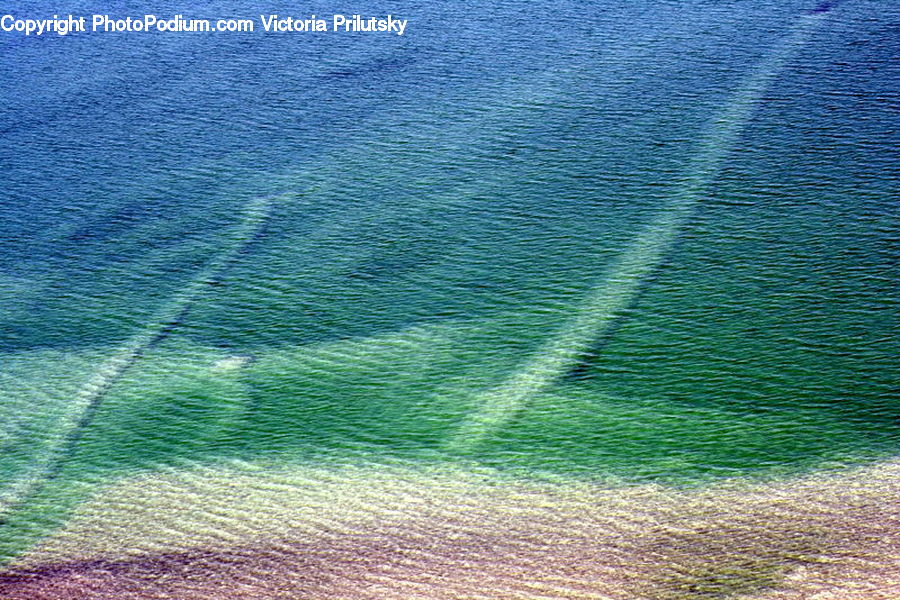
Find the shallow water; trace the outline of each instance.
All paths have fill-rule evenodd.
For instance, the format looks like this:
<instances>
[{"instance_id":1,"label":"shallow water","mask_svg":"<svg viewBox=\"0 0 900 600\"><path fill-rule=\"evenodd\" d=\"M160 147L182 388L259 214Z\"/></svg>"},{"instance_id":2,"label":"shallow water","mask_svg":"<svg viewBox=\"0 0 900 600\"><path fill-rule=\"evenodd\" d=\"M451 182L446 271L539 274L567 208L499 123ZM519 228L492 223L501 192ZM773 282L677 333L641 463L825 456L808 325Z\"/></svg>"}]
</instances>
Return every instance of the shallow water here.
<instances>
[{"instance_id":1,"label":"shallow water","mask_svg":"<svg viewBox=\"0 0 900 600\"><path fill-rule=\"evenodd\" d=\"M611 6L559 5L552 12L515 1L489 7L408 5L409 33L397 39L343 36L4 37L0 158L5 175L0 204L0 381L3 554L12 555L60 523L101 482L142 470L239 458L314 464L337 457L448 463L464 460L521 476L693 484L730 476L772 476L894 455L898 451L897 356L897 187L897 8L862 0L813 16L806 2L729 4L638 2ZM536 385L495 410L484 405L566 335L598 291L618 289L617 270L687 187L692 203L607 317L590 321ZM803 38L781 46L800 27L815 20ZM489 424L459 444L461 433L486 420Z\"/></svg>"}]
</instances>

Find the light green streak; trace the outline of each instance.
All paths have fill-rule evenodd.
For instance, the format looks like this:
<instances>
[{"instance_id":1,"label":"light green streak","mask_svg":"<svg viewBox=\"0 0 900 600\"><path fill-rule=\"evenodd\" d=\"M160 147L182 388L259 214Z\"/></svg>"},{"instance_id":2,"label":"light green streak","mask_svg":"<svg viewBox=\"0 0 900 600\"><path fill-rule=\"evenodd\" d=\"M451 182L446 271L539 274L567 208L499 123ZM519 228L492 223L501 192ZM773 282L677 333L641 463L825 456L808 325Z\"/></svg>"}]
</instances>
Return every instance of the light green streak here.
<instances>
[{"instance_id":1,"label":"light green streak","mask_svg":"<svg viewBox=\"0 0 900 600\"><path fill-rule=\"evenodd\" d=\"M147 325L122 346L96 370L86 384L78 390L67 404L67 411L53 431L46 438L46 443L35 449L32 468L0 492L0 519L4 518L40 489L64 458L70 442L89 421L93 410L100 402L107 391L152 344L165 335L166 331L196 302L211 281L215 280L254 237L268 217L274 198L255 198L247 203L240 221L235 227L221 251L177 294L167 303Z\"/></svg>"},{"instance_id":2,"label":"light green streak","mask_svg":"<svg viewBox=\"0 0 900 600\"><path fill-rule=\"evenodd\" d=\"M759 101L787 62L803 45L824 19L824 13L803 16L791 32L739 86L719 116L712 121L712 130L703 141L684 181L652 222L647 225L611 268L607 277L589 292L572 320L528 360L521 369L497 387L483 393L474 404L478 407L449 441L447 449L454 452L469 450L508 422L536 395L577 364L578 360L635 299L643 280L657 268L670 245L718 172L722 162L750 120Z\"/></svg>"}]
</instances>

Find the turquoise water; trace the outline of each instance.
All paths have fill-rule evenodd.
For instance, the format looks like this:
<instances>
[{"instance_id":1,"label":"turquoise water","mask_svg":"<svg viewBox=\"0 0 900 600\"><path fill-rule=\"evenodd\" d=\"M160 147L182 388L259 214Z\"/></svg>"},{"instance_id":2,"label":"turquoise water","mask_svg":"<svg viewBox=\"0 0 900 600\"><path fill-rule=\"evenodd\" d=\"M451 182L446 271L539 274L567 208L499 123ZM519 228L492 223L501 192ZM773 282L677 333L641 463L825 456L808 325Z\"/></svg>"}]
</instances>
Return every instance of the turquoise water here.
<instances>
[{"instance_id":1,"label":"turquoise water","mask_svg":"<svg viewBox=\"0 0 900 600\"><path fill-rule=\"evenodd\" d=\"M774 9L749 2L562 4L552 12L514 1L487 8L409 5L410 32L402 38L248 36L3 38L3 160L5 178L0 205L0 406L2 411L3 554L12 554L55 525L99 483L136 470L236 458L315 462L330 458L473 461L524 475L691 484L728 476L769 476L897 454L897 356L897 146L895 6L861 0L812 16L807 2L787 2Z\"/></svg>"}]
</instances>

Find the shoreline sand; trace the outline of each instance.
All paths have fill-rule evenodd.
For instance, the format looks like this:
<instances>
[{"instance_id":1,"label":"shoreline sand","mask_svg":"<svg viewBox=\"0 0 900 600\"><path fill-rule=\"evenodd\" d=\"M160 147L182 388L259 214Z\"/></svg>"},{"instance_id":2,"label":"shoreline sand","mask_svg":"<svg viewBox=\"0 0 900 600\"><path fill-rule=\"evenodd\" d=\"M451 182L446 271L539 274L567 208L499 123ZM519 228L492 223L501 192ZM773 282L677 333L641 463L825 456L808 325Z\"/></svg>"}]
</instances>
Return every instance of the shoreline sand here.
<instances>
[{"instance_id":1,"label":"shoreline sand","mask_svg":"<svg viewBox=\"0 0 900 600\"><path fill-rule=\"evenodd\" d=\"M604 487L573 482L545 483L509 480L479 469L386 465L327 467L281 467L244 463L222 468L209 467L142 476L119 482L86 503L68 526L27 554L0 578L0 597L12 600L23 598L293 598L328 599L591 598L667 600L706 598L886 600L900 596L900 459L840 472L822 472L776 482L726 481L703 489L681 490L659 486Z\"/></svg>"}]
</instances>

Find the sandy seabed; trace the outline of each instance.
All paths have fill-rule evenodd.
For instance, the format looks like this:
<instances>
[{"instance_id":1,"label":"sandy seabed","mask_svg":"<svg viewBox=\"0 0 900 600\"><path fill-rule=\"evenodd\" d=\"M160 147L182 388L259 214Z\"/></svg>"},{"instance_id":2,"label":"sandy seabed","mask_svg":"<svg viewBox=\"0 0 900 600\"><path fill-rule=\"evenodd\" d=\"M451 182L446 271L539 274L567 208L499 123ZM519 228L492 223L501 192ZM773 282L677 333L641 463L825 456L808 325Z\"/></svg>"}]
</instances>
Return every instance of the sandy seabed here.
<instances>
[{"instance_id":1,"label":"sandy seabed","mask_svg":"<svg viewBox=\"0 0 900 600\"><path fill-rule=\"evenodd\" d=\"M900 597L900 459L875 465L768 482L728 481L701 489L679 490L662 486L621 486L568 481L528 482L476 467L379 464L308 467L243 463L148 474L117 482L83 505L69 524L0 574L0 599L82 599L560 599L671 600L693 598L740 598L756 600L895 600Z\"/></svg>"}]
</instances>

